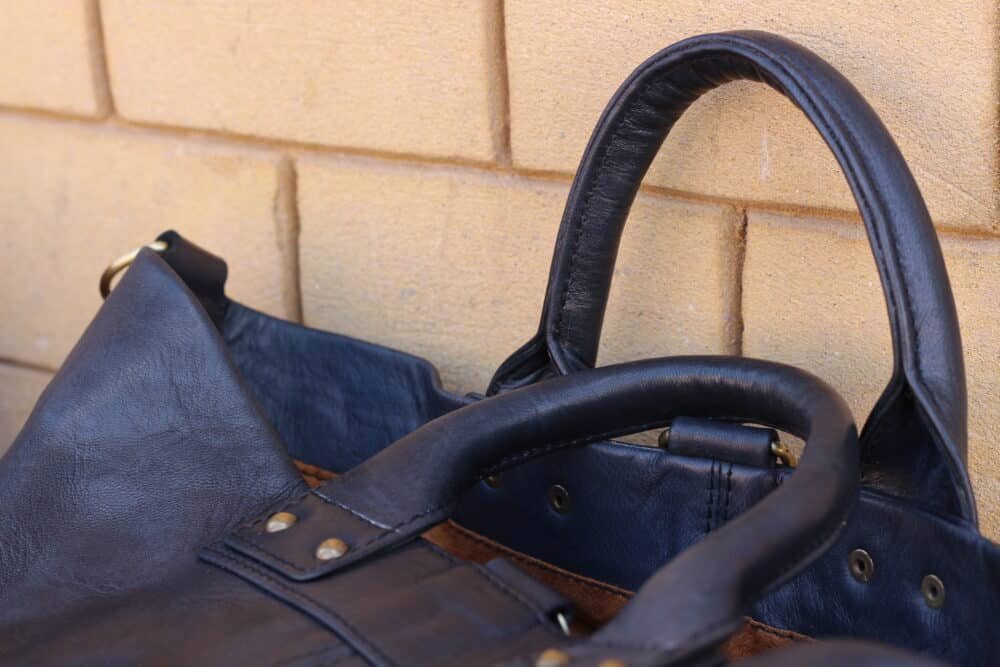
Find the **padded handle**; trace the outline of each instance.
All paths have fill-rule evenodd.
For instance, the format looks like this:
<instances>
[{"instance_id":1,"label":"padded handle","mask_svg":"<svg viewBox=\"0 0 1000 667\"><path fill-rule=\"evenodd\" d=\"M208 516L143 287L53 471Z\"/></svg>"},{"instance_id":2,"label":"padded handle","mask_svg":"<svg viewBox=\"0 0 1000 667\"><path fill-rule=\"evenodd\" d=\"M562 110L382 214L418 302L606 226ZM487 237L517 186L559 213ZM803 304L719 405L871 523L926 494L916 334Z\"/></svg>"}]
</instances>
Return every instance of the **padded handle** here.
<instances>
[{"instance_id":1,"label":"padded handle","mask_svg":"<svg viewBox=\"0 0 1000 667\"><path fill-rule=\"evenodd\" d=\"M863 461L867 480L939 510L976 522L976 509L965 466L967 431L965 374L955 307L936 234L914 179L886 129L856 89L825 61L797 44L768 33L748 31L697 36L669 47L646 61L623 84L605 110L587 146L569 196L557 240L539 333L499 367L488 393L526 384L548 375L569 373L594 365L619 242L628 213L642 179L668 132L686 109L704 93L737 78L763 81L793 101L813 123L841 164L864 220L888 305L894 351L894 372L862 435Z\"/></svg>"},{"instance_id":2,"label":"padded handle","mask_svg":"<svg viewBox=\"0 0 1000 667\"><path fill-rule=\"evenodd\" d=\"M717 641L729 633L756 600L818 558L842 528L858 494L857 434L846 403L822 381L798 369L770 362L727 357L675 357L593 369L515 390L462 408L433 421L313 492L333 507L364 521L365 537L340 559L305 571L286 567L293 549L282 551L281 540L302 540L302 536L267 536L268 543L283 560L268 557L270 565L298 580L318 578L407 541L448 516L457 500L481 477L552 450L661 426L680 415L760 422L800 436L809 443L798 467L783 484L752 508L694 545L652 578L617 619L601 631L607 639L637 645L652 642L663 652L689 646L695 641ZM260 559L261 543L246 552ZM323 530L332 531L330 519L324 519Z\"/></svg>"}]
</instances>

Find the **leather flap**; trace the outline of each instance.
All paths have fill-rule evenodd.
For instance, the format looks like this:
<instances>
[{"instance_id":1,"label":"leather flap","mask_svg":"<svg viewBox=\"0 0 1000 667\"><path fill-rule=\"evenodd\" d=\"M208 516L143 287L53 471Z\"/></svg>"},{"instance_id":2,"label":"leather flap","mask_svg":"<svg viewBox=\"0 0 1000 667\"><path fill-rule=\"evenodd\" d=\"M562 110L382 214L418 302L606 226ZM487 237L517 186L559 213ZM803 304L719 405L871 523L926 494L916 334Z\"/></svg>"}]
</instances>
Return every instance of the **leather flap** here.
<instances>
[{"instance_id":1,"label":"leather flap","mask_svg":"<svg viewBox=\"0 0 1000 667\"><path fill-rule=\"evenodd\" d=\"M425 530L440 521L439 512L418 516L402 524L388 525L352 508L317 489L308 492L239 528L224 539L225 545L294 581L309 581L331 574L389 548L417 537ZM293 525L283 530L269 533L268 525L271 518L278 512L288 513L295 517ZM321 547L325 542L328 546L321 554ZM339 540L335 545L330 540Z\"/></svg>"}]
</instances>

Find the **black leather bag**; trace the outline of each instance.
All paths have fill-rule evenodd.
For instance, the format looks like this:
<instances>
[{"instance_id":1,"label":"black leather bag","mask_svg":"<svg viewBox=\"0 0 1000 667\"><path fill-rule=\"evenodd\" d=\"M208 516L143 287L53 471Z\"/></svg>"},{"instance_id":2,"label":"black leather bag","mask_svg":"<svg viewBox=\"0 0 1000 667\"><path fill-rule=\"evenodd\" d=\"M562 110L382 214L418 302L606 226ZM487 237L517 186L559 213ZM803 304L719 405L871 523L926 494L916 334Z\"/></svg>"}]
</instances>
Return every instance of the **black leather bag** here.
<instances>
[{"instance_id":1,"label":"black leather bag","mask_svg":"<svg viewBox=\"0 0 1000 667\"><path fill-rule=\"evenodd\" d=\"M991 620L1000 614L1000 549L978 534L975 504L966 469L966 392L957 317L937 238L917 186L889 134L856 89L820 58L787 40L765 33L741 32L695 37L663 50L638 68L611 100L585 152L562 221L538 334L500 367L487 393L497 394L551 377L572 374L594 364L620 234L641 178L670 128L695 98L735 78L762 81L787 96L810 118L841 164L862 213L885 292L893 335L895 370L861 433L861 506L835 545L800 577L758 602L752 616L771 625L817 637L844 635L884 640L967 664L982 664L1000 648ZM456 507L455 520L464 528L524 555L597 582L611 595L627 595L676 554L743 511L781 483L789 471L775 466L768 440L706 431L701 424L676 423L664 450L608 441L593 443L572 456L555 450L481 483ZM444 393L429 363L396 351L275 320L224 298L225 264L170 233L163 256L199 298L225 338L231 360L291 455L312 466L344 473L425 422L479 399ZM622 515L639 519L623 526Z\"/></svg>"},{"instance_id":2,"label":"black leather bag","mask_svg":"<svg viewBox=\"0 0 1000 667\"><path fill-rule=\"evenodd\" d=\"M158 257L146 251L110 298L43 395L11 450L0 461L0 497L8 517L0 528L0 656L8 665L257 665L311 667L338 665L596 666L721 665L720 644L736 630L753 599L793 577L833 543L858 499L857 433L845 403L821 381L790 367L754 360L694 357L647 361L578 373L467 406L426 425L340 477L308 489L240 378L206 312ZM504 558L480 566L451 556L420 535L449 516L464 494L481 479L551 450L576 455L587 442L656 425L678 416L760 421L808 439L801 468L757 506L687 550L654 576L616 618L589 637L562 632L556 620L572 613L568 602ZM833 644L794 647L765 657L769 665L845 664L919 667L934 663L871 646Z\"/></svg>"}]
</instances>

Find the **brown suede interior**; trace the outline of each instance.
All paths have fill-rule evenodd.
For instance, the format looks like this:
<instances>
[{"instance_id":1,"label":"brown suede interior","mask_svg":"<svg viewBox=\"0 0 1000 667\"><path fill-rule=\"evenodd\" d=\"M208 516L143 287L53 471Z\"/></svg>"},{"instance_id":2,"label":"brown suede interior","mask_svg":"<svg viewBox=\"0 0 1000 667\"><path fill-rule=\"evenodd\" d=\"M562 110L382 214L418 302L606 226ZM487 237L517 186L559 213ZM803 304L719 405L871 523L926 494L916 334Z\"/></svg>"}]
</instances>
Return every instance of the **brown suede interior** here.
<instances>
[{"instance_id":1,"label":"brown suede interior","mask_svg":"<svg viewBox=\"0 0 1000 667\"><path fill-rule=\"evenodd\" d=\"M573 630L584 635L599 627L615 616L631 597L632 592L567 571L496 543L449 520L424 533L424 538L455 556L472 562L483 563L500 556L515 563L525 571L572 602L574 606ZM731 660L753 656L795 641L809 641L808 636L772 627L747 617L743 629L728 640L724 648L725 655ZM313 488L332 478L335 474L312 465L296 461L296 465L309 486Z\"/></svg>"}]
</instances>

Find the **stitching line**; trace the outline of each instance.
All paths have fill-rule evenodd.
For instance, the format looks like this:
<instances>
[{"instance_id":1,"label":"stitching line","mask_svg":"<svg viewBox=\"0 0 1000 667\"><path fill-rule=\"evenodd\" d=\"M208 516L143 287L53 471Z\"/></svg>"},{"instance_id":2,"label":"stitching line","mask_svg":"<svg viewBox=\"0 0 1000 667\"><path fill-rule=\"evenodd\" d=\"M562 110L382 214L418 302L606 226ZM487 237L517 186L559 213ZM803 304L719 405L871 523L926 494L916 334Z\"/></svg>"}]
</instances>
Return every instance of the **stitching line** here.
<instances>
[{"instance_id":1,"label":"stitching line","mask_svg":"<svg viewBox=\"0 0 1000 667\"><path fill-rule=\"evenodd\" d=\"M856 177L860 184L868 185L872 182L871 174L863 162L858 163L853 151L846 151L840 133L854 147L858 142L855 133L823 92L809 87L807 78L797 66L784 60L779 54L763 50L750 42L719 36L718 41L721 45L744 49L770 62L779 73L791 79L791 85L801 94L801 100L793 100L820 127L827 139L843 156L847 165L841 167L846 175ZM615 125L608 140L596 172L591 172L593 180L581 205L578 226L567 268L567 276L560 299L559 314L554 333L562 348L567 347L563 333L569 290L574 281L574 271L582 242L585 226L591 215L591 205L594 192L607 177L606 164L615 143L626 126L632 119L646 96L659 79L654 79L637 91L626 94L628 107L624 115L613 121ZM916 323L912 309L912 294L899 261L899 246L890 224L886 230L893 255L886 263L903 276L903 309L911 329L913 346L915 377L911 380L921 388L939 414L944 413L936 395L928 390L920 362L921 339L915 328ZM875 200L870 199L864 187L857 187L858 205L863 215L872 221L869 230L869 240L877 257L886 257L882 230L874 221L888 218L885 207L876 192L871 193ZM883 281L883 289L890 307L896 313L898 292L891 279ZM660 61L654 61L634 74L635 80L639 80L660 65ZM675 51L673 57L678 58L702 45L695 44ZM677 63L662 76L668 79L672 72L682 67L690 67L692 63ZM945 454L954 480L955 474L953 456ZM842 132L835 132L827 114L840 124ZM760 80L759 63L751 62ZM788 98L788 87L784 81L781 85ZM874 207L871 201L876 201L880 206ZM901 333L907 327L899 326Z\"/></svg>"}]
</instances>

